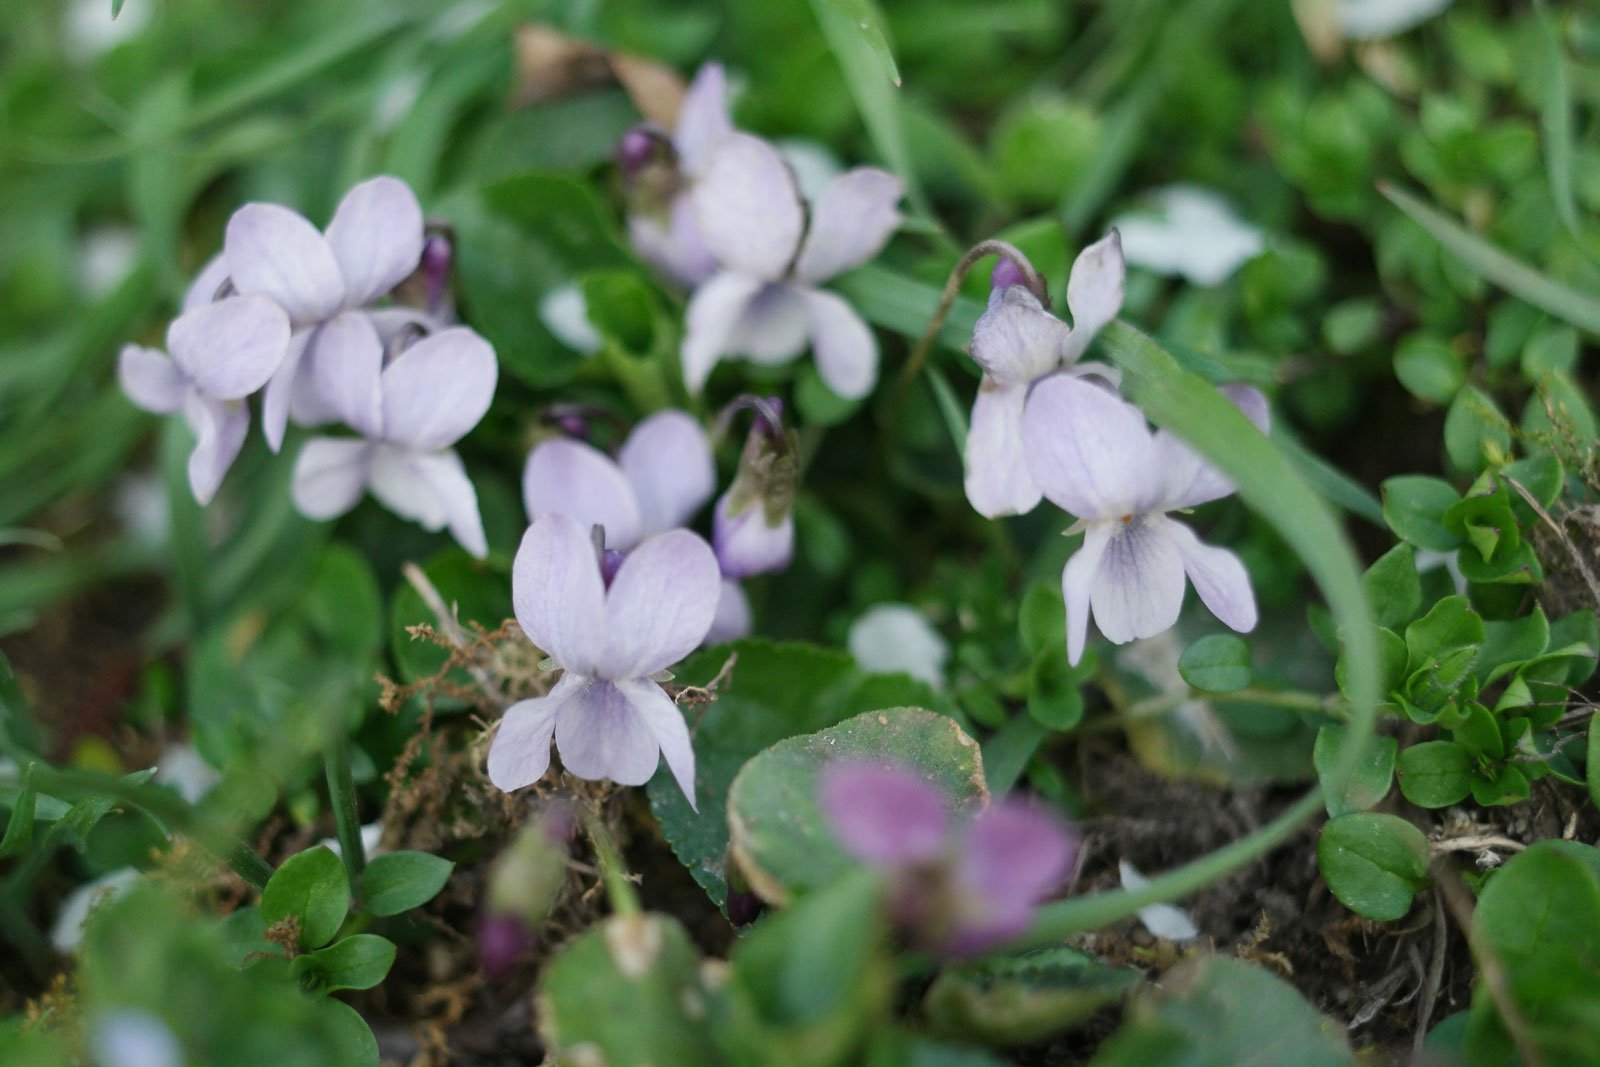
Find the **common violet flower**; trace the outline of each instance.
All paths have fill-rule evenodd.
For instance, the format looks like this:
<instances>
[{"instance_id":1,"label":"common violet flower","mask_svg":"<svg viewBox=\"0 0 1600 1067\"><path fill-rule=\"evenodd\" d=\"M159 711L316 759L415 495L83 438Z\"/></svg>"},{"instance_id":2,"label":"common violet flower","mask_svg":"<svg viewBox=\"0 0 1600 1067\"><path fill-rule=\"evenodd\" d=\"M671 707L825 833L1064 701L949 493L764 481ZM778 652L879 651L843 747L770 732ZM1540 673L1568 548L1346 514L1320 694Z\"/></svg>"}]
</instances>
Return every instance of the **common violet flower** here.
<instances>
[{"instance_id":1,"label":"common violet flower","mask_svg":"<svg viewBox=\"0 0 1600 1067\"><path fill-rule=\"evenodd\" d=\"M1202 544L1190 528L1167 515L1232 494L1232 484L1168 431L1151 432L1141 412L1106 388L1084 379L1059 374L1037 384L1027 399L1022 433L1029 470L1048 499L1077 518L1085 540L1063 569L1068 658L1074 666L1082 656L1090 613L1102 634L1115 644L1152 636L1170 628L1179 618L1187 574L1207 607L1227 626L1246 633L1258 622L1249 576L1239 558L1228 550ZM1253 388L1235 387L1230 397L1256 426L1265 428L1268 416L1265 398Z\"/></svg>"},{"instance_id":2,"label":"common violet flower","mask_svg":"<svg viewBox=\"0 0 1600 1067\"><path fill-rule=\"evenodd\" d=\"M546 514L528 529L513 563L513 607L523 632L564 671L550 694L508 707L488 754L488 772L492 783L507 792L536 782L548 770L552 737L568 772L584 779L609 779L622 785L641 785L653 775L662 756L693 807L695 756L684 717L654 678L700 645L713 621L721 584L715 557L702 538L686 530L672 530L645 540L624 557L607 583L589 529L564 514Z\"/></svg>"},{"instance_id":3,"label":"common violet flower","mask_svg":"<svg viewBox=\"0 0 1600 1067\"><path fill-rule=\"evenodd\" d=\"M626 553L647 537L685 526L715 492L715 468L711 445L700 423L683 410L670 409L653 414L635 426L614 460L590 444L564 437L552 437L538 444L528 457L523 474L524 502L530 521L547 514L564 514L576 520L584 528L603 527L606 547ZM736 579L724 578L716 616L707 640L714 643L746 635L751 628L748 600Z\"/></svg>"},{"instance_id":4,"label":"common violet flower","mask_svg":"<svg viewBox=\"0 0 1600 1067\"><path fill-rule=\"evenodd\" d=\"M686 331L680 358L690 392L700 392L718 360L739 355L761 364L780 364L795 359L810 343L823 381L839 396L854 399L869 394L877 378L878 346L869 327L842 297L818 287L825 281L874 257L901 222L896 205L903 192L902 180L879 168L859 167L832 179L808 210L792 172L778 151L764 140L734 132L724 137L692 192L698 233L722 269L694 292L686 312Z\"/></svg>"},{"instance_id":5,"label":"common violet flower","mask_svg":"<svg viewBox=\"0 0 1600 1067\"><path fill-rule=\"evenodd\" d=\"M973 508L988 518L1026 513L1039 503L1042 494L1024 459L1021 429L1023 406L1032 383L1064 367L1072 368L1097 333L1116 316L1121 307L1125 270L1119 237L1115 231L1081 251L1071 268L1066 301L1074 323L1070 327L1045 308L1039 296L1024 285L1021 270L1004 257L996 266L987 310L976 324L969 352L984 372L973 408L964 457L964 489ZM1116 373L1109 368L1087 366L1075 373L1095 373L1109 378Z\"/></svg>"},{"instance_id":6,"label":"common violet flower","mask_svg":"<svg viewBox=\"0 0 1600 1067\"><path fill-rule=\"evenodd\" d=\"M851 856L888 876L894 920L919 945L950 956L976 955L1024 932L1039 904L1057 890L1074 870L1078 843L1059 819L1038 807L1010 798L988 806L964 823L956 823L942 794L914 773L902 768L859 763L839 763L826 769L819 780L818 804L841 846Z\"/></svg>"},{"instance_id":7,"label":"common violet flower","mask_svg":"<svg viewBox=\"0 0 1600 1067\"><path fill-rule=\"evenodd\" d=\"M361 434L361 438L316 437L306 443L294 467L292 493L297 509L310 519L329 519L346 513L368 491L393 512L434 532L447 526L454 538L473 555L481 558L488 552L474 488L452 446L479 422L490 406L498 376L494 349L470 328L456 327L424 337L385 363L385 346L367 316L346 313L320 328L324 341L340 358L316 360L311 366L312 384L340 420Z\"/></svg>"},{"instance_id":8,"label":"common violet flower","mask_svg":"<svg viewBox=\"0 0 1600 1067\"><path fill-rule=\"evenodd\" d=\"M396 177L380 176L354 186L343 198L325 232L320 232L298 212L277 204L249 203L234 212L226 228L223 257L231 287L239 293L267 296L286 311L296 331L290 349L263 396L262 427L271 449L279 450L290 414L302 425L330 422L338 413L316 392L317 364L359 361L364 353L344 349L345 342L364 341L365 335L347 324L418 269L424 246L424 223L420 205L409 187ZM379 321L387 328L398 317L390 314ZM344 322L343 329L327 330L335 322Z\"/></svg>"},{"instance_id":9,"label":"common violet flower","mask_svg":"<svg viewBox=\"0 0 1600 1067\"><path fill-rule=\"evenodd\" d=\"M166 335L169 354L135 345L125 346L119 356L118 376L124 392L137 406L156 414L181 413L198 440L187 464L191 492L202 505L210 502L242 446L251 419L244 399L264 386L282 362L291 342L289 317L272 301L259 297L237 296L195 306L172 322Z\"/></svg>"},{"instance_id":10,"label":"common violet flower","mask_svg":"<svg viewBox=\"0 0 1600 1067\"><path fill-rule=\"evenodd\" d=\"M707 63L701 67L685 93L670 140L649 125L636 127L625 134L617 153L629 207L627 224L630 241L640 256L663 276L686 289L695 287L715 273L718 263L699 234L689 190L705 170L716 147L734 130L728 108L725 73L719 63Z\"/></svg>"}]
</instances>

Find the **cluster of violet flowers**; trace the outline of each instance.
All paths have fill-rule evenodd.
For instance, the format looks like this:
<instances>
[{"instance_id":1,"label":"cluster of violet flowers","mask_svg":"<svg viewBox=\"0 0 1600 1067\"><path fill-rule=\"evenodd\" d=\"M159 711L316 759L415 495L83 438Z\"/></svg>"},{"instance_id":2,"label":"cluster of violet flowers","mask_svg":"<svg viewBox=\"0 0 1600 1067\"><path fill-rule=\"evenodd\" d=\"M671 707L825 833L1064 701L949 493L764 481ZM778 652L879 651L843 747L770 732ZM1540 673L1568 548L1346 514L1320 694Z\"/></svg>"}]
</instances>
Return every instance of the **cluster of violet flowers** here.
<instances>
[{"instance_id":1,"label":"cluster of violet flowers","mask_svg":"<svg viewBox=\"0 0 1600 1067\"><path fill-rule=\"evenodd\" d=\"M476 493L453 446L488 412L499 370L494 349L472 329L454 325L446 293L451 251L442 237L428 235L418 199L403 181L380 175L349 190L324 232L287 206L248 203L229 218L222 252L199 272L167 332L167 352L128 344L119 357L119 380L133 403L155 414L181 414L197 439L188 461L189 486L198 502L208 505L243 446L250 424L249 397L259 392L263 434L272 451L281 450L289 421L306 428L341 423L356 436L318 436L306 442L295 463L292 492L295 506L310 519L331 519L351 509L368 491L392 511L433 531L447 528L464 549L481 558L487 550ZM420 278L421 304L401 302L399 293L413 276Z\"/></svg>"},{"instance_id":2,"label":"cluster of violet flowers","mask_svg":"<svg viewBox=\"0 0 1600 1067\"><path fill-rule=\"evenodd\" d=\"M975 326L969 353L983 370L964 458L966 495L975 509L989 518L1030 512L1044 497L1078 519L1066 532L1084 534L1083 543L1066 563L1062 578L1069 662L1076 665L1082 657L1091 615L1103 636L1117 644L1162 633L1177 623L1188 578L1204 603L1223 623L1242 633L1254 629L1258 613L1247 571L1234 552L1201 543L1190 527L1169 516L1232 494L1235 486L1168 431L1151 431L1143 414L1118 394L1119 374L1109 366L1078 362L1096 333L1117 316L1122 300L1125 268L1118 234L1114 232L1082 251L1072 266L1066 293L1071 326L1051 314L1042 282L1027 263L1007 252L995 267L987 309ZM1265 396L1250 386L1227 386L1224 392L1257 428L1266 431L1269 416Z\"/></svg>"}]
</instances>

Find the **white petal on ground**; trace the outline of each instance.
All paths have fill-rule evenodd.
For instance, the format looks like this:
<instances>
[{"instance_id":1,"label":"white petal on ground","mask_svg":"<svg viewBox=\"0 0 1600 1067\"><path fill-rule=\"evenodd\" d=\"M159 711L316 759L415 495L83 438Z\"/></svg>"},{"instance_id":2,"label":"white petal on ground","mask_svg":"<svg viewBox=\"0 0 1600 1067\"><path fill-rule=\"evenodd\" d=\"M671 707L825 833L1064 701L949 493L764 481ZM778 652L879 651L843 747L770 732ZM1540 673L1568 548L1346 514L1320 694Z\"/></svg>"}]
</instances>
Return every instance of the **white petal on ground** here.
<instances>
[{"instance_id":1,"label":"white petal on ground","mask_svg":"<svg viewBox=\"0 0 1600 1067\"><path fill-rule=\"evenodd\" d=\"M1199 935L1198 929L1186 912L1170 904L1153 904L1140 909L1138 913L1140 920L1152 934L1165 940L1177 942L1192 940ZM1132 891L1146 887L1150 882L1126 859L1118 861L1122 888Z\"/></svg>"},{"instance_id":2,"label":"white petal on ground","mask_svg":"<svg viewBox=\"0 0 1600 1067\"><path fill-rule=\"evenodd\" d=\"M862 669L872 673L904 673L923 681L936 689L944 688L944 673L949 654L949 645L922 612L908 604L886 603L872 606L853 622L848 632L847 647Z\"/></svg>"},{"instance_id":3,"label":"white petal on ground","mask_svg":"<svg viewBox=\"0 0 1600 1067\"><path fill-rule=\"evenodd\" d=\"M174 743L166 746L158 760L155 781L171 787L190 804L196 803L220 781L221 775L200 754L192 743Z\"/></svg>"},{"instance_id":4,"label":"white petal on ground","mask_svg":"<svg viewBox=\"0 0 1600 1067\"><path fill-rule=\"evenodd\" d=\"M85 925L95 908L127 891L140 878L140 872L133 868L128 867L115 870L75 889L63 899L50 933L51 944L61 953L75 952L82 941Z\"/></svg>"},{"instance_id":5,"label":"white petal on ground","mask_svg":"<svg viewBox=\"0 0 1600 1067\"><path fill-rule=\"evenodd\" d=\"M1355 40L1380 39L1399 35L1440 13L1450 6L1451 0L1338 0L1336 18L1345 38Z\"/></svg>"},{"instance_id":6,"label":"white petal on ground","mask_svg":"<svg viewBox=\"0 0 1600 1067\"><path fill-rule=\"evenodd\" d=\"M1155 211L1121 216L1113 223L1121 234L1123 253L1128 263L1165 275L1181 276L1197 286L1218 286L1246 262L1260 254L1265 247L1262 231L1240 218L1229 201L1211 190L1191 185L1174 185L1154 192Z\"/></svg>"},{"instance_id":7,"label":"white petal on ground","mask_svg":"<svg viewBox=\"0 0 1600 1067\"><path fill-rule=\"evenodd\" d=\"M588 317L587 304L582 291L577 285L565 285L548 291L539 303L539 317L547 329L566 347L586 355L595 354L602 347L603 339Z\"/></svg>"},{"instance_id":8,"label":"white petal on ground","mask_svg":"<svg viewBox=\"0 0 1600 1067\"><path fill-rule=\"evenodd\" d=\"M164 1021L153 1014L133 1009L120 1009L91 1016L87 1029L88 1043L94 1067L184 1067L184 1056L180 1042Z\"/></svg>"}]
</instances>

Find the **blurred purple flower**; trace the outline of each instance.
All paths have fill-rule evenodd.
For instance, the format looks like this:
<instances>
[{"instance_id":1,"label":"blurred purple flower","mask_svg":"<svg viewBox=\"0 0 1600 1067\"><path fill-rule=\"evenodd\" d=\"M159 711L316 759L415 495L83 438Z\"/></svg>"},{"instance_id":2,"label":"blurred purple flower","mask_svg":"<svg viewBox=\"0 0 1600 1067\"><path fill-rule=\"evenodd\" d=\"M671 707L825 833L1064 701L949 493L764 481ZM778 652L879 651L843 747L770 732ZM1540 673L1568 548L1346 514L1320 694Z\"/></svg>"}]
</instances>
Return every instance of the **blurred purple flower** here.
<instances>
[{"instance_id":1,"label":"blurred purple flower","mask_svg":"<svg viewBox=\"0 0 1600 1067\"><path fill-rule=\"evenodd\" d=\"M818 796L820 808L845 852L888 875L895 921L919 944L947 955L965 956L982 953L1024 932L1036 909L1071 875L1078 843L1064 824L1049 812L1012 798L989 806L964 823L956 823L942 794L909 770L886 766L848 763L830 766L820 778Z\"/></svg>"},{"instance_id":2,"label":"blurred purple flower","mask_svg":"<svg viewBox=\"0 0 1600 1067\"><path fill-rule=\"evenodd\" d=\"M1063 367L1073 367L1097 332L1115 317L1122 303L1125 267L1116 231L1082 251L1073 264L1067 290L1067 302L1074 324L1070 327L1045 309L1039 297L1023 284L1024 273L1006 257L996 263L988 309L975 326L970 355L985 370L973 408L964 457L966 495L976 511L990 518L1026 513L1039 503L1041 493L1024 460L1021 432L1023 404L1033 383ZM1080 373L1096 373L1111 380L1115 373L1110 367L1085 367Z\"/></svg>"},{"instance_id":3,"label":"blurred purple flower","mask_svg":"<svg viewBox=\"0 0 1600 1067\"><path fill-rule=\"evenodd\" d=\"M687 90L670 140L650 127L636 127L625 134L618 148L618 161L630 202L627 222L630 241L640 256L664 277L688 290L715 274L717 263L700 236L691 203L690 190L705 170L712 153L725 137L734 132L728 109L726 81L722 65L709 62L701 67Z\"/></svg>"},{"instance_id":4,"label":"blurred purple flower","mask_svg":"<svg viewBox=\"0 0 1600 1067\"><path fill-rule=\"evenodd\" d=\"M312 385L340 419L363 438L316 437L306 443L295 464L292 493L297 509L310 519L329 519L346 513L368 491L390 510L433 531L446 527L461 545L480 559L488 552L475 491L452 445L481 421L494 396L498 365L491 345L473 331L460 326L427 336L385 363L385 347L369 317L347 313L321 327L323 351L339 353L339 358L320 358L311 365Z\"/></svg>"},{"instance_id":5,"label":"blurred purple flower","mask_svg":"<svg viewBox=\"0 0 1600 1067\"><path fill-rule=\"evenodd\" d=\"M290 345L290 323L287 315L271 301L260 297L233 296L210 303L199 303L170 324L167 335L169 354L135 345L125 346L119 357L119 377L123 390L136 405L155 414L181 413L198 440L187 465L191 489L200 504L209 503L241 448L249 427L250 415L244 399L264 386L284 359Z\"/></svg>"},{"instance_id":6,"label":"blurred purple flower","mask_svg":"<svg viewBox=\"0 0 1600 1067\"><path fill-rule=\"evenodd\" d=\"M609 779L623 785L641 785L653 775L662 756L693 807L694 803L694 754L685 719L654 677L699 646L711 625L722 588L714 554L701 538L686 530L670 530L642 542L626 556L609 587L604 584L589 528L560 513L539 516L528 530L513 563L513 603L518 622L529 639L564 671L549 695L520 702L506 710L488 756L488 776L506 792L538 781L548 768L553 737L567 771L585 779Z\"/></svg>"},{"instance_id":7,"label":"blurred purple flower","mask_svg":"<svg viewBox=\"0 0 1600 1067\"><path fill-rule=\"evenodd\" d=\"M823 381L842 398L860 398L870 392L877 378L878 348L871 330L844 298L818 287L824 282L873 258L901 222L896 205L905 188L900 178L878 168L860 167L832 179L808 210L792 172L775 147L751 135L732 133L721 140L693 191L694 218L701 237L721 269L694 292L688 307L681 361L689 390L699 393L718 360L740 356L765 365L792 361L810 344Z\"/></svg>"},{"instance_id":8,"label":"blurred purple flower","mask_svg":"<svg viewBox=\"0 0 1600 1067\"><path fill-rule=\"evenodd\" d=\"M379 176L354 186L343 199L324 233L297 212L277 204L251 202L234 213L227 226L222 260L234 290L270 298L286 311L296 331L289 352L269 384L263 399L263 429L271 449L279 450L290 414L302 425L316 425L336 418L335 404L315 391L319 363L339 364L358 357L337 343L355 334L349 322L417 270L424 249L424 222L420 206L410 188L398 178ZM377 324L381 333L393 332L392 319L429 322L425 313L389 308Z\"/></svg>"},{"instance_id":9,"label":"blurred purple flower","mask_svg":"<svg viewBox=\"0 0 1600 1067\"><path fill-rule=\"evenodd\" d=\"M1151 432L1142 413L1108 389L1084 379L1061 375L1039 382L1028 397L1022 420L1024 451L1029 470L1047 498L1077 518L1085 536L1082 546L1068 561L1063 573L1069 662L1076 664L1082 656L1090 612L1104 637L1117 644L1162 633L1178 620L1188 575L1206 606L1226 625L1246 633L1257 623L1257 610L1247 571L1233 552L1202 544L1190 528L1168 517L1170 511L1188 509L1233 493L1232 484L1168 431ZM1259 429L1268 423L1267 401L1257 389L1232 386L1229 396Z\"/></svg>"}]
</instances>

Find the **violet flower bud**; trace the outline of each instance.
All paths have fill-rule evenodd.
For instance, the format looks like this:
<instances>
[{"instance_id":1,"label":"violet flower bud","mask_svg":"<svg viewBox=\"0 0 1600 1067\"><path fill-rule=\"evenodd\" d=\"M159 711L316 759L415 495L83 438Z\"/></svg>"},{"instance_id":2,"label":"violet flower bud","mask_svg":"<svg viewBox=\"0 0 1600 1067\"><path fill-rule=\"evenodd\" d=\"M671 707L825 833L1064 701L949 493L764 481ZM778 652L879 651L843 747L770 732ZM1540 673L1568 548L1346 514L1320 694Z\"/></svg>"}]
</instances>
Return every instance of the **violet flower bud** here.
<instances>
[{"instance_id":1,"label":"violet flower bud","mask_svg":"<svg viewBox=\"0 0 1600 1067\"><path fill-rule=\"evenodd\" d=\"M1001 255L996 263L991 274L991 285L993 290L1003 290L1017 285L1027 286L1026 277L1019 265L1007 256Z\"/></svg>"},{"instance_id":2,"label":"violet flower bud","mask_svg":"<svg viewBox=\"0 0 1600 1067\"><path fill-rule=\"evenodd\" d=\"M476 940L480 966L485 976L492 982L503 982L514 972L517 965L533 946L533 935L521 918L513 914L486 916L477 929Z\"/></svg>"},{"instance_id":3,"label":"violet flower bud","mask_svg":"<svg viewBox=\"0 0 1600 1067\"><path fill-rule=\"evenodd\" d=\"M774 399L740 398L727 408L730 414L746 406L756 411L733 483L714 508L713 543L723 575L735 579L784 570L792 560L794 540L793 508L798 478L797 438L793 430L782 427L782 403Z\"/></svg>"},{"instance_id":4,"label":"violet flower bud","mask_svg":"<svg viewBox=\"0 0 1600 1067\"><path fill-rule=\"evenodd\" d=\"M423 246L419 268L424 284L424 297L426 310L432 315L438 315L449 306L449 289L453 263L453 246L447 235L441 232L433 232L428 235Z\"/></svg>"},{"instance_id":5,"label":"violet flower bud","mask_svg":"<svg viewBox=\"0 0 1600 1067\"><path fill-rule=\"evenodd\" d=\"M489 877L486 922L507 917L515 918L530 931L538 929L547 917L566 883L569 841L573 816L563 803L546 808L537 820L524 827L495 861Z\"/></svg>"},{"instance_id":6,"label":"violet flower bud","mask_svg":"<svg viewBox=\"0 0 1600 1067\"><path fill-rule=\"evenodd\" d=\"M661 137L649 127L641 125L629 129L620 140L616 153L617 166L626 179L636 178L655 157L659 149Z\"/></svg>"}]
</instances>

